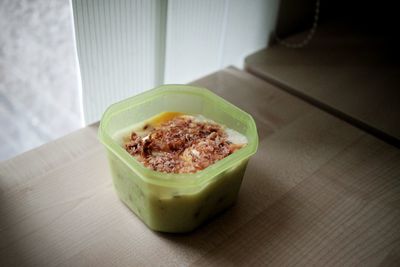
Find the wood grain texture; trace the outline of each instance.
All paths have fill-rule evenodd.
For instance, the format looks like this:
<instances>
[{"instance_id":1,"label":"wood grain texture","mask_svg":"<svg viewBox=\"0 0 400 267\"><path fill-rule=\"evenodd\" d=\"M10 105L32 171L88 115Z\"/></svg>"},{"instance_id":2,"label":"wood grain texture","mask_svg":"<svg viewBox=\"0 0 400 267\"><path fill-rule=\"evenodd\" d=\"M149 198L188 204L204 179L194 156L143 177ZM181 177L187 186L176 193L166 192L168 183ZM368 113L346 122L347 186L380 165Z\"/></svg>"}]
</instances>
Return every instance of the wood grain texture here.
<instances>
[{"instance_id":1,"label":"wood grain texture","mask_svg":"<svg viewBox=\"0 0 400 267\"><path fill-rule=\"evenodd\" d=\"M118 200L113 188L104 150L96 139L96 125L88 127L56 141L0 164L0 266L190 266L241 266L246 265L261 266L355 266L398 265L400 245L400 156L399 150L304 102L251 75L232 69L227 69L193 82L211 89L253 115L258 126L260 137L259 152L250 160L236 206L192 233L177 235L152 232Z\"/></svg>"},{"instance_id":2,"label":"wood grain texture","mask_svg":"<svg viewBox=\"0 0 400 267\"><path fill-rule=\"evenodd\" d=\"M333 22L319 27L314 38L309 45L301 49L291 49L280 45L276 45L248 56L245 61L246 69L250 72L304 99L317 106L330 112L387 141L400 147L400 126L398 122L400 117L400 94L398 88L400 81L400 74L399 55L396 43L384 36L361 30L339 22ZM288 38L289 42L295 43L303 39L307 33L301 33Z\"/></svg>"}]
</instances>

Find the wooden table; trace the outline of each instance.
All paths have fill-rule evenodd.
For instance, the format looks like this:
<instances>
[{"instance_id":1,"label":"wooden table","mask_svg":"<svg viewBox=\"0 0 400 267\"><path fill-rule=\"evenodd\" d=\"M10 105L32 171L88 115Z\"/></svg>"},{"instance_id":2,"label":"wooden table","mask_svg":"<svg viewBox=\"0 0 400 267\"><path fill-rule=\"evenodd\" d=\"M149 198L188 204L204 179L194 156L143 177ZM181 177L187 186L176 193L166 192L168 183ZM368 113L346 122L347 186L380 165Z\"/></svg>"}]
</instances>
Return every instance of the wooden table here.
<instances>
[{"instance_id":1,"label":"wooden table","mask_svg":"<svg viewBox=\"0 0 400 267\"><path fill-rule=\"evenodd\" d=\"M300 49L291 49L278 44L246 57L246 70L308 101L313 104L334 114L382 138L400 148L400 69L398 47L397 42L388 42L387 37L375 34L368 30L362 30L352 27L350 23L345 24L335 21L318 27L316 34L308 46ZM304 39L308 32L291 36L287 41L296 43Z\"/></svg>"},{"instance_id":2,"label":"wooden table","mask_svg":"<svg viewBox=\"0 0 400 267\"><path fill-rule=\"evenodd\" d=\"M195 82L214 91L253 115L258 125L260 140L259 151L250 161L236 205L214 220L192 233L178 235L157 233L150 230L119 201L113 189L105 151L96 138L97 125L93 125L0 164L0 266L185 266L189 265L216 266L230 265L241 266L253 265L286 266L389 266L400 265L400 151L393 147L249 74L233 69L225 69Z\"/></svg>"}]
</instances>

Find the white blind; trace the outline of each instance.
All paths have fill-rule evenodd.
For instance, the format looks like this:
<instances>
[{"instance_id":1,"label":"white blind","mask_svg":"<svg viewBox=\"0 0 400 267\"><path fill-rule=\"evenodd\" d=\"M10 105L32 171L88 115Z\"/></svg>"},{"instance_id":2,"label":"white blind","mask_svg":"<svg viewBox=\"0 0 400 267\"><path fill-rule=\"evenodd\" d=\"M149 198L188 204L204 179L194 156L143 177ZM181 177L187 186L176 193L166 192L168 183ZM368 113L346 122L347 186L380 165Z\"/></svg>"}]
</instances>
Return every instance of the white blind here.
<instances>
[{"instance_id":1,"label":"white blind","mask_svg":"<svg viewBox=\"0 0 400 267\"><path fill-rule=\"evenodd\" d=\"M82 81L82 100L85 122L89 123L99 120L106 107L115 102L156 86L163 83L186 83L229 65L243 66L243 60L245 56L267 46L268 40L275 26L279 0L121 0L72 0L76 41Z\"/></svg>"},{"instance_id":2,"label":"white blind","mask_svg":"<svg viewBox=\"0 0 400 267\"><path fill-rule=\"evenodd\" d=\"M85 122L88 124L98 120L106 108L112 103L152 88L163 81L164 62L165 24L166 1L160 0L72 0L74 18L76 42L82 82L82 100Z\"/></svg>"},{"instance_id":3,"label":"white blind","mask_svg":"<svg viewBox=\"0 0 400 267\"><path fill-rule=\"evenodd\" d=\"M275 26L279 4L279 0L201 0L172 0L168 2L165 79L165 83L186 83L232 64L242 69L244 57L267 46L269 39Z\"/></svg>"}]
</instances>

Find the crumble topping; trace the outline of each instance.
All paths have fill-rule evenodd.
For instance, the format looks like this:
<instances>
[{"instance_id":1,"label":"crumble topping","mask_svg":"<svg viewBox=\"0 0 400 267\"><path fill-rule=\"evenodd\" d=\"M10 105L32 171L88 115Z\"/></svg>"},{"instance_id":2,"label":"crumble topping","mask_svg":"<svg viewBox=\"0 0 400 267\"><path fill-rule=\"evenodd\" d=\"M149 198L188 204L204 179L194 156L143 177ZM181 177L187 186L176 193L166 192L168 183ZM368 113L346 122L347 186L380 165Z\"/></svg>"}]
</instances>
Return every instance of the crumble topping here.
<instances>
[{"instance_id":1,"label":"crumble topping","mask_svg":"<svg viewBox=\"0 0 400 267\"><path fill-rule=\"evenodd\" d=\"M145 125L142 130L146 131L147 135L141 136L135 132L131 132L130 139L124 144L127 152L129 153L145 166L156 171L171 173L193 173L204 169L217 161L222 159L244 146L246 144L235 144L228 140L228 136L223 127L218 124L207 121L196 121L194 117L185 115L176 117L155 127L148 124Z\"/></svg>"}]
</instances>

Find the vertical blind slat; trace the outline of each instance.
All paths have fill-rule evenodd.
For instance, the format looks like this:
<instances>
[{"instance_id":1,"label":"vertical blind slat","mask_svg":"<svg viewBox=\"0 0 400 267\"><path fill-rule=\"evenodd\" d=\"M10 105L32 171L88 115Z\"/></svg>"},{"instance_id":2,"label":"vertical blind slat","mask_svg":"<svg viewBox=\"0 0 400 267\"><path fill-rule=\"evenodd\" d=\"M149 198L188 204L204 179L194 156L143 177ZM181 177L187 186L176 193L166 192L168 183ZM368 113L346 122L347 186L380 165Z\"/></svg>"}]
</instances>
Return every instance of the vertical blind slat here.
<instances>
[{"instance_id":1,"label":"vertical blind slat","mask_svg":"<svg viewBox=\"0 0 400 267\"><path fill-rule=\"evenodd\" d=\"M153 87L160 83L159 67L163 60L157 55L161 55L164 47L162 39L164 35L160 26L165 24L165 16L160 16L160 8L166 8L163 0L149 0L145 1L135 0L100 1L94 0L72 0L75 27L80 29L75 32L77 49L82 79L82 98L84 115L86 125L99 120L101 115L110 104L138 93Z\"/></svg>"}]
</instances>

